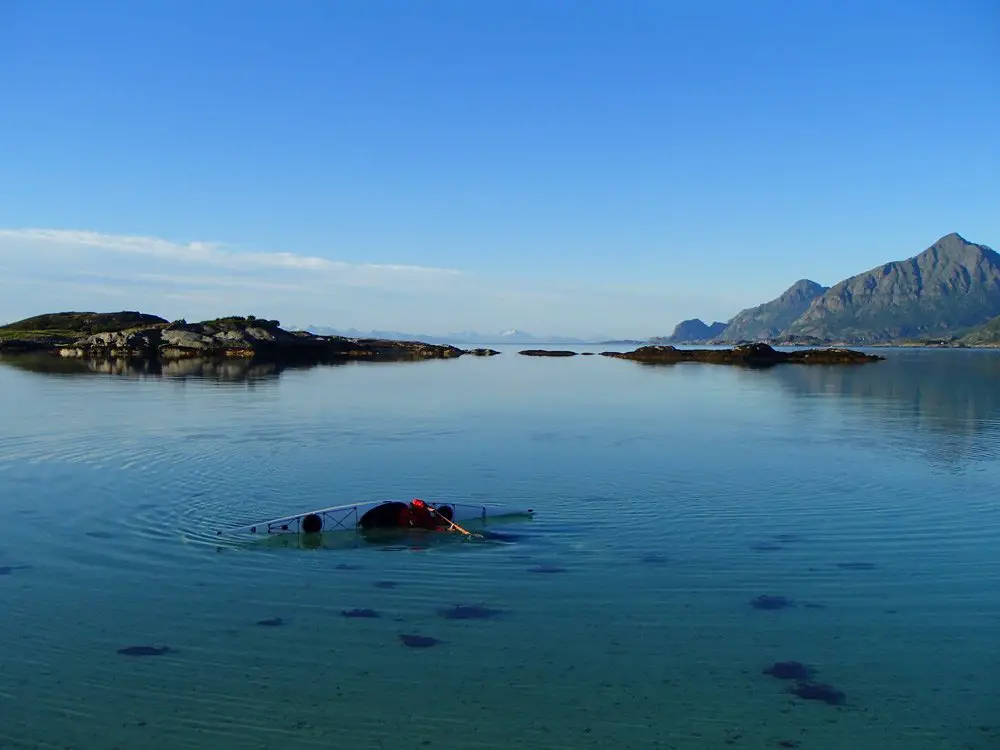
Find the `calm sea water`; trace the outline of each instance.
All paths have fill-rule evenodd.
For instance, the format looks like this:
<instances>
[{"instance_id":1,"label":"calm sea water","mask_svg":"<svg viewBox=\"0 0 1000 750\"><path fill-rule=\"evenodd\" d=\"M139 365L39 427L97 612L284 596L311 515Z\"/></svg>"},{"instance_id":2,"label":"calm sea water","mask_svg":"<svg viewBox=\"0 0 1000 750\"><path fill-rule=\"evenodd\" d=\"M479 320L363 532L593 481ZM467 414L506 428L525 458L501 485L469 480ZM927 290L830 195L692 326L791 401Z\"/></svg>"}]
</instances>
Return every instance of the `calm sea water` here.
<instances>
[{"instance_id":1,"label":"calm sea water","mask_svg":"<svg viewBox=\"0 0 1000 750\"><path fill-rule=\"evenodd\" d=\"M1000 743L1000 352L885 350L887 362L855 368L789 366L760 371L705 365L647 366L599 357L536 360L507 347L498 358L296 369L186 366L161 373L93 372L68 361L54 374L31 360L0 359L0 641L0 748L613 748L996 749ZM322 549L218 542L215 529L346 502L416 497L536 508L536 518L506 526L507 540ZM804 700L762 669L784 659L805 662L847 698L842 706ZM456 604L480 604L502 612L487 619L447 619L438 610ZM143 658L119 655L118 648L169 645L171 653ZM764 611L749 604L760 595L786 596L794 606ZM409 648L400 641L401 633L436 637L433 648ZM374 608L378 618L344 618L350 608Z\"/></svg>"}]
</instances>

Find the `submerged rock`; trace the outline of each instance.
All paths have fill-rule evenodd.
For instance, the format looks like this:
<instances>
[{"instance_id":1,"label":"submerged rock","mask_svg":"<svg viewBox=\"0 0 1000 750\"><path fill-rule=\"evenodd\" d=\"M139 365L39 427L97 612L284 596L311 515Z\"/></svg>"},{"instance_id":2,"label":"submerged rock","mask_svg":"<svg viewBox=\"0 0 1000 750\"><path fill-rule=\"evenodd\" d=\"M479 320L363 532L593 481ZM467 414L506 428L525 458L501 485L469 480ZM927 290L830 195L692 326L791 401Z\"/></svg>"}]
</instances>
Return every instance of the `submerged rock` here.
<instances>
[{"instance_id":1,"label":"submerged rock","mask_svg":"<svg viewBox=\"0 0 1000 750\"><path fill-rule=\"evenodd\" d=\"M763 669L762 673L770 675L779 679L788 680L807 681L811 679L815 672L814 669L798 661L784 661L775 663L770 667Z\"/></svg>"},{"instance_id":2,"label":"submerged rock","mask_svg":"<svg viewBox=\"0 0 1000 750\"><path fill-rule=\"evenodd\" d=\"M479 605L455 605L451 607L439 610L439 614L446 619L488 619L496 616L502 613L502 611Z\"/></svg>"},{"instance_id":3,"label":"submerged rock","mask_svg":"<svg viewBox=\"0 0 1000 750\"><path fill-rule=\"evenodd\" d=\"M256 624L260 626L269 627L276 627L284 625L285 621L280 617L276 617L258 621Z\"/></svg>"},{"instance_id":4,"label":"submerged rock","mask_svg":"<svg viewBox=\"0 0 1000 750\"><path fill-rule=\"evenodd\" d=\"M539 564L528 569L528 572L536 573L549 574L564 572L566 569L560 566L548 564Z\"/></svg>"},{"instance_id":5,"label":"submerged rock","mask_svg":"<svg viewBox=\"0 0 1000 750\"><path fill-rule=\"evenodd\" d=\"M821 701L831 705L843 705L846 701L846 697L844 693L830 685L826 684L803 681L796 684L788 689L789 692L805 700Z\"/></svg>"},{"instance_id":6,"label":"submerged rock","mask_svg":"<svg viewBox=\"0 0 1000 750\"><path fill-rule=\"evenodd\" d=\"M354 608L356 609L344 610L341 613L343 617L350 618L379 618L379 612L369 608Z\"/></svg>"},{"instance_id":7,"label":"submerged rock","mask_svg":"<svg viewBox=\"0 0 1000 750\"><path fill-rule=\"evenodd\" d=\"M176 653L175 650L167 646L159 647L144 645L133 646L122 648L117 650L118 654L129 656L154 656L163 655L169 653Z\"/></svg>"},{"instance_id":8,"label":"submerged rock","mask_svg":"<svg viewBox=\"0 0 1000 750\"><path fill-rule=\"evenodd\" d=\"M793 600L783 596L765 595L761 595L753 599L749 602L753 608L765 610L777 610L795 606Z\"/></svg>"},{"instance_id":9,"label":"submerged rock","mask_svg":"<svg viewBox=\"0 0 1000 750\"><path fill-rule=\"evenodd\" d=\"M443 642L433 637L413 634L401 634L399 637L404 645L411 648L429 648Z\"/></svg>"},{"instance_id":10,"label":"submerged rock","mask_svg":"<svg viewBox=\"0 0 1000 750\"><path fill-rule=\"evenodd\" d=\"M640 558L640 561L647 564L658 565L666 564L668 561L667 557L658 553L647 553Z\"/></svg>"}]
</instances>

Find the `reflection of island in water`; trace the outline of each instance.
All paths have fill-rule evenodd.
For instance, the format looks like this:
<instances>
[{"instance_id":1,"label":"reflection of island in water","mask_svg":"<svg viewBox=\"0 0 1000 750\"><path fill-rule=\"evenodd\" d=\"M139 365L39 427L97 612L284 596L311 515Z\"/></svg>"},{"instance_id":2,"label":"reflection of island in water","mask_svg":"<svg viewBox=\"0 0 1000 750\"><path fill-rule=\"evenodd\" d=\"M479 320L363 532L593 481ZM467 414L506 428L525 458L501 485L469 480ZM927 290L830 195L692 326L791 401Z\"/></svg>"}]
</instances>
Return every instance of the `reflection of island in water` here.
<instances>
[{"instance_id":1,"label":"reflection of island in water","mask_svg":"<svg viewBox=\"0 0 1000 750\"><path fill-rule=\"evenodd\" d=\"M347 366L355 363L337 358L328 362L306 364L247 358L204 358L194 357L163 361L140 358L73 358L55 357L44 353L34 354L0 355L0 364L42 374L71 376L78 375L111 375L123 377L159 377L173 379L192 378L225 381L258 381L278 378L283 371L309 369L319 366Z\"/></svg>"},{"instance_id":2,"label":"reflection of island in water","mask_svg":"<svg viewBox=\"0 0 1000 750\"><path fill-rule=\"evenodd\" d=\"M935 439L931 459L950 463L994 459L1000 442L1000 352L985 350L929 350L901 350L886 352L886 361L867 367L824 367L776 368L766 374L784 387L803 397L834 397L874 418L874 428L906 435L929 434Z\"/></svg>"}]
</instances>

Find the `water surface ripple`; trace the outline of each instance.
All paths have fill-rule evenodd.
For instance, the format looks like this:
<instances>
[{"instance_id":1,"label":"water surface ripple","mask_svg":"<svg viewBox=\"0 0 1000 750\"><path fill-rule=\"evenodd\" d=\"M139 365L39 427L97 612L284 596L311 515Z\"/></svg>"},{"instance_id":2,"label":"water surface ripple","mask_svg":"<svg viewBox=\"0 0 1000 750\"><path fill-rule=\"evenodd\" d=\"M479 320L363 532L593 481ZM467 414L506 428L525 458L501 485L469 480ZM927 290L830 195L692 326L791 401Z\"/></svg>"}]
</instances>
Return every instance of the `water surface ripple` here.
<instances>
[{"instance_id":1,"label":"water surface ripple","mask_svg":"<svg viewBox=\"0 0 1000 750\"><path fill-rule=\"evenodd\" d=\"M186 365L157 376L120 365L47 372L37 363L0 358L0 520L8 532L0 542L1 637L10 645L0 675L0 748L494 748L661 748L988 749L1000 746L1000 654L994 645L1000 628L1000 461L1000 354L989 352L888 350L888 361L868 368L788 367L762 371L695 365L651 367L599 357L527 359L506 346L501 357L425 363L284 369ZM348 534L311 545L218 538L215 530L345 502L416 497L536 508L536 518L496 527L502 537L486 542L420 537L374 544ZM847 697L842 706L803 700L762 669L787 659L802 661ZM130 656L120 648L169 647L158 655Z\"/></svg>"}]
</instances>

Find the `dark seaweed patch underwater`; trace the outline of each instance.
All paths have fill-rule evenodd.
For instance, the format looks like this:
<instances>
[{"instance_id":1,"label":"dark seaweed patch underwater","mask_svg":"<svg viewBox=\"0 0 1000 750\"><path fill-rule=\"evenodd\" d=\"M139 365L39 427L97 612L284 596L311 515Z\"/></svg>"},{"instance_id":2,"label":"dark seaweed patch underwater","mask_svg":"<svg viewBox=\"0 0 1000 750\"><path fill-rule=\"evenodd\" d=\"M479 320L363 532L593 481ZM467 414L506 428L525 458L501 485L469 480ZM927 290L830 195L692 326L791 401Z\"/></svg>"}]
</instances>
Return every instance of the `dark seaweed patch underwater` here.
<instances>
[{"instance_id":1,"label":"dark seaweed patch underwater","mask_svg":"<svg viewBox=\"0 0 1000 750\"><path fill-rule=\"evenodd\" d=\"M401 634L399 637L404 645L411 648L429 648L443 642L433 637L413 634Z\"/></svg>"}]
</instances>

